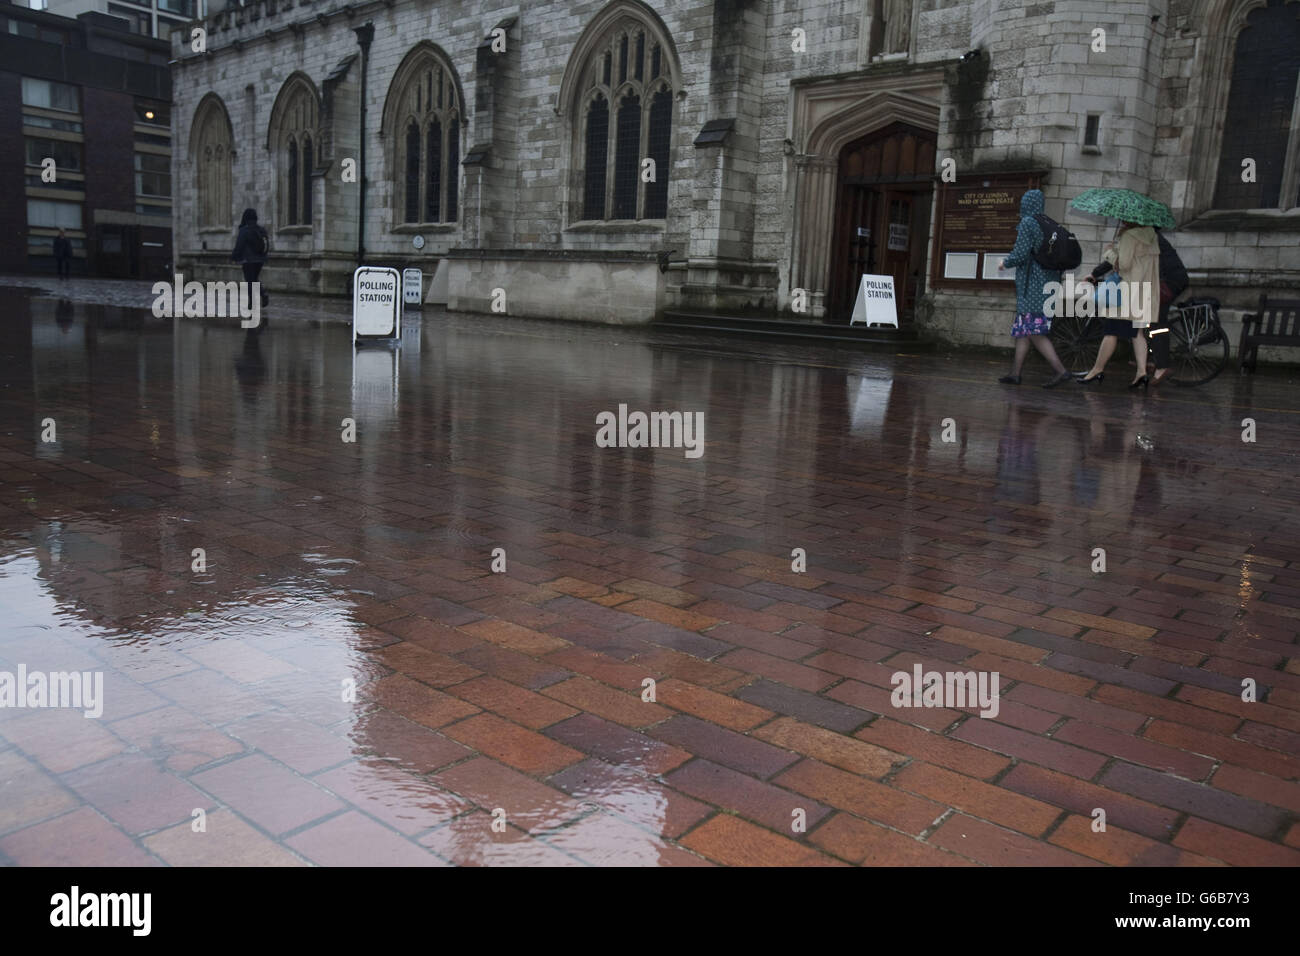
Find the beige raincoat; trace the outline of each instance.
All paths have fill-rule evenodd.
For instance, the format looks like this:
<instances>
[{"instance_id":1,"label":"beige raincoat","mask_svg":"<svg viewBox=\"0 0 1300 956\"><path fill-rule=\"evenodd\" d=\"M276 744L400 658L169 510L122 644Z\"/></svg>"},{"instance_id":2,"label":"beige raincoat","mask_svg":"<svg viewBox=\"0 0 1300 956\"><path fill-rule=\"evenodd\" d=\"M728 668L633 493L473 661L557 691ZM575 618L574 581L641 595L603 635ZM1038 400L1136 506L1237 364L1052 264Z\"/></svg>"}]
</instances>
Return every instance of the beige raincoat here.
<instances>
[{"instance_id":1,"label":"beige raincoat","mask_svg":"<svg viewBox=\"0 0 1300 956\"><path fill-rule=\"evenodd\" d=\"M1155 229L1149 226L1131 226L1120 234L1117 241L1107 245L1102 257L1114 266L1125 285L1125 293L1138 289L1138 295L1128 295L1128 301L1123 303L1124 311L1136 329L1145 329L1155 322L1159 312L1159 246Z\"/></svg>"}]
</instances>

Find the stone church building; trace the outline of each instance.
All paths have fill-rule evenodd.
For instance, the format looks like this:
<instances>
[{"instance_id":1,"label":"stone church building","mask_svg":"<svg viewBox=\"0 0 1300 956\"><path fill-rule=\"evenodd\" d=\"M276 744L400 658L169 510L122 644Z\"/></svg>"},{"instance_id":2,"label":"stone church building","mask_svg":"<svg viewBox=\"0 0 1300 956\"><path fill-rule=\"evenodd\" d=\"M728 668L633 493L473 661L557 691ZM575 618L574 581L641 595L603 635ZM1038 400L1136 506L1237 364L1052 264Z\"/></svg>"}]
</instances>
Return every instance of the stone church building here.
<instances>
[{"instance_id":1,"label":"stone church building","mask_svg":"<svg viewBox=\"0 0 1300 956\"><path fill-rule=\"evenodd\" d=\"M344 294L357 263L424 269L431 299L460 310L489 312L498 289L508 314L615 322L645 322L666 310L760 310L825 321L846 321L862 273L894 276L904 321L956 342L1005 344L1015 296L996 263L1011 248L1021 193L1041 186L1051 214L1075 229L1090 268L1114 225L1067 209L1067 200L1091 186L1128 186L1167 202L1180 225L1173 237L1199 293L1219 295L1229 310L1251 306L1261 291L1293 295L1300 282L1300 0L579 0L230 0L211 0L207 18L173 34L174 232L178 268L189 278L236 278L229 255L241 210L252 205L270 230L273 254L263 279L273 287Z\"/></svg>"}]
</instances>

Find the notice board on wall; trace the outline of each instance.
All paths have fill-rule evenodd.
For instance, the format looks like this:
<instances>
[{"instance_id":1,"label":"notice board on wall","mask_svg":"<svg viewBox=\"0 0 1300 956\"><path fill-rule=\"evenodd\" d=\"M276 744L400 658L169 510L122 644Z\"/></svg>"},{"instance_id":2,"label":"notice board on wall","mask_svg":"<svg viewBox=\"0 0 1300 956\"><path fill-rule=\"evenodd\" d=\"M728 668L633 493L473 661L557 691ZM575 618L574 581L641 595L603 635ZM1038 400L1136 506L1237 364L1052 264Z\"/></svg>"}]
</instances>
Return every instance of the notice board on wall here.
<instances>
[{"instance_id":1,"label":"notice board on wall","mask_svg":"<svg viewBox=\"0 0 1300 956\"><path fill-rule=\"evenodd\" d=\"M988 173L959 176L954 183L938 183L931 282L932 286L1005 288L1005 278L996 278L998 263L1015 244L1021 198L1027 190L1039 188L1044 174L1040 171L1006 173Z\"/></svg>"}]
</instances>

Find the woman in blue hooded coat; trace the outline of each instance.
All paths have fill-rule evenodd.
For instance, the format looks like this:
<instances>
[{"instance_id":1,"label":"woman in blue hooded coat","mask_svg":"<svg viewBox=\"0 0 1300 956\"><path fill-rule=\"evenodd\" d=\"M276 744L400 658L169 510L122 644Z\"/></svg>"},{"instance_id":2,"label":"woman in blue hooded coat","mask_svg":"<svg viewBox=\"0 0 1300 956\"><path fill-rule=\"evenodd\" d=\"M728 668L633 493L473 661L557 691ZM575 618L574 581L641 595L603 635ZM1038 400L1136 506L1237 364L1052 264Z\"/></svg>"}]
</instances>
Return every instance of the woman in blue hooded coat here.
<instances>
[{"instance_id":1,"label":"woman in blue hooded coat","mask_svg":"<svg viewBox=\"0 0 1300 956\"><path fill-rule=\"evenodd\" d=\"M1058 374L1042 386L1051 389L1070 379L1050 340L1051 320L1044 312L1044 303L1048 297L1047 284L1061 282L1061 273L1046 269L1034 259L1032 253L1042 243L1043 235L1035 216L1044 210L1044 194L1038 189L1026 191L1021 201L1016 243L1011 253L1002 261L1002 269L1015 267L1016 299L1016 316L1011 332L1015 346L1012 372L998 380L1005 384L1020 385L1022 367L1031 343Z\"/></svg>"}]
</instances>

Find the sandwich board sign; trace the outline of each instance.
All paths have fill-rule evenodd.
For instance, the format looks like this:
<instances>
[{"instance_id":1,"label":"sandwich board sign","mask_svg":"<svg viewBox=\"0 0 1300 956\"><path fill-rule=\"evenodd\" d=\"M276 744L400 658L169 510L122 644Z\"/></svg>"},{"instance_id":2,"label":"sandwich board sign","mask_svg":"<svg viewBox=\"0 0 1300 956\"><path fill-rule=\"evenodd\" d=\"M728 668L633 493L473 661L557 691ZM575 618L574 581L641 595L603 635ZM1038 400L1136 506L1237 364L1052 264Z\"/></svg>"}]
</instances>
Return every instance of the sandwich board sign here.
<instances>
[{"instance_id":1,"label":"sandwich board sign","mask_svg":"<svg viewBox=\"0 0 1300 956\"><path fill-rule=\"evenodd\" d=\"M406 305L411 305L418 308L422 305L423 291L423 278L421 269L409 268L402 271L403 300Z\"/></svg>"},{"instance_id":2,"label":"sandwich board sign","mask_svg":"<svg viewBox=\"0 0 1300 956\"><path fill-rule=\"evenodd\" d=\"M400 276L396 269L361 266L354 272L353 287L353 321L354 343L364 340L400 340Z\"/></svg>"},{"instance_id":3,"label":"sandwich board sign","mask_svg":"<svg viewBox=\"0 0 1300 956\"><path fill-rule=\"evenodd\" d=\"M875 325L888 325L898 328L894 282L893 275L871 275L863 274L861 280L851 319L850 325L862 323L869 327Z\"/></svg>"}]
</instances>

